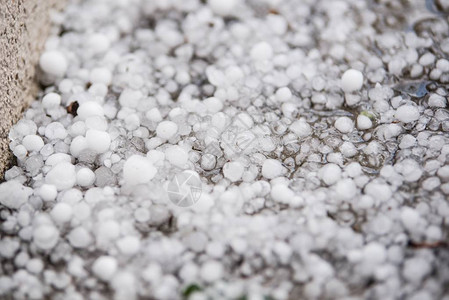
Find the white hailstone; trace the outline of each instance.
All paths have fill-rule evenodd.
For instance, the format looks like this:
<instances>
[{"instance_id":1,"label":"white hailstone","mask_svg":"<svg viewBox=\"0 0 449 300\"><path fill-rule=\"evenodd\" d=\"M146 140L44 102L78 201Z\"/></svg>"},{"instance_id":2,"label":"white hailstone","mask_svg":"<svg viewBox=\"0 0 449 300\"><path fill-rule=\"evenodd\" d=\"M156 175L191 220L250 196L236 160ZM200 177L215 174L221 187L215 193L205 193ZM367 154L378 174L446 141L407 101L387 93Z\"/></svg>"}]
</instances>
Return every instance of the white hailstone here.
<instances>
[{"instance_id":1,"label":"white hailstone","mask_svg":"<svg viewBox=\"0 0 449 300\"><path fill-rule=\"evenodd\" d=\"M274 178L279 177L286 173L287 169L282 165L282 163L277 160L273 159L266 159L263 164L262 167L262 174L265 178L269 179L273 179Z\"/></svg>"},{"instance_id":2,"label":"white hailstone","mask_svg":"<svg viewBox=\"0 0 449 300\"><path fill-rule=\"evenodd\" d=\"M177 131L178 133L178 128L177 124L171 121L163 121L159 123L156 129L156 133L158 137L165 139L169 139L176 135Z\"/></svg>"},{"instance_id":3,"label":"white hailstone","mask_svg":"<svg viewBox=\"0 0 449 300\"><path fill-rule=\"evenodd\" d=\"M133 155L127 159L124 165L123 170L123 176L125 183L131 185L135 185L149 182L152 178L153 179L157 172L157 170L148 158L138 155Z\"/></svg>"},{"instance_id":4,"label":"white hailstone","mask_svg":"<svg viewBox=\"0 0 449 300\"><path fill-rule=\"evenodd\" d=\"M20 182L13 180L7 181L0 184L0 204L1 204L10 209L17 209L23 204L27 202L29 197L33 192L31 188L23 186Z\"/></svg>"},{"instance_id":5,"label":"white hailstone","mask_svg":"<svg viewBox=\"0 0 449 300\"><path fill-rule=\"evenodd\" d=\"M353 143L349 142L345 141L347 142L343 142L343 143L339 148L340 151L343 156L348 157L352 157L356 155L358 151L356 147L355 147Z\"/></svg>"},{"instance_id":6,"label":"white hailstone","mask_svg":"<svg viewBox=\"0 0 449 300\"><path fill-rule=\"evenodd\" d=\"M153 122L158 122L162 121L162 116L160 110L156 107L151 109L145 114L146 118Z\"/></svg>"},{"instance_id":7,"label":"white hailstone","mask_svg":"<svg viewBox=\"0 0 449 300\"><path fill-rule=\"evenodd\" d=\"M391 189L389 185L376 182L377 181L372 181L365 186L365 193L370 196L374 199L376 199L382 202L385 202L391 199L392 193Z\"/></svg>"},{"instance_id":8,"label":"white hailstone","mask_svg":"<svg viewBox=\"0 0 449 300\"><path fill-rule=\"evenodd\" d=\"M420 221L420 216L418 212L414 209L409 207L403 207L401 213L400 218L402 223L406 229L412 232L416 230L418 225Z\"/></svg>"},{"instance_id":9,"label":"white hailstone","mask_svg":"<svg viewBox=\"0 0 449 300\"><path fill-rule=\"evenodd\" d=\"M130 131L136 130L140 125L140 119L138 115L136 114L130 114L124 119L125 123L125 127Z\"/></svg>"},{"instance_id":10,"label":"white hailstone","mask_svg":"<svg viewBox=\"0 0 449 300\"><path fill-rule=\"evenodd\" d=\"M59 139L64 139L66 136L67 138L67 132L63 125L59 122L52 122L45 127L45 135L48 139L52 140Z\"/></svg>"},{"instance_id":11,"label":"white hailstone","mask_svg":"<svg viewBox=\"0 0 449 300\"><path fill-rule=\"evenodd\" d=\"M98 226L98 230L96 235L98 239L109 240L114 240L119 237L120 233L120 225L114 220L108 220L101 222Z\"/></svg>"},{"instance_id":12,"label":"white hailstone","mask_svg":"<svg viewBox=\"0 0 449 300\"><path fill-rule=\"evenodd\" d=\"M372 242L368 244L363 248L363 258L366 263L377 265L382 263L386 260L387 254L385 247L385 246L377 242Z\"/></svg>"},{"instance_id":13,"label":"white hailstone","mask_svg":"<svg viewBox=\"0 0 449 300\"><path fill-rule=\"evenodd\" d=\"M201 159L201 168L203 168L203 170L209 171L214 169L216 165L216 157L212 154L204 154Z\"/></svg>"},{"instance_id":14,"label":"white hailstone","mask_svg":"<svg viewBox=\"0 0 449 300\"><path fill-rule=\"evenodd\" d=\"M127 236L120 239L116 242L116 244L120 252L125 255L131 256L137 254L140 249L140 241L138 237L134 236Z\"/></svg>"},{"instance_id":15,"label":"white hailstone","mask_svg":"<svg viewBox=\"0 0 449 300\"><path fill-rule=\"evenodd\" d=\"M15 156L20 159L24 159L26 156L28 152L26 148L22 145L16 145L18 146L14 147L13 152L14 156Z\"/></svg>"},{"instance_id":16,"label":"white hailstone","mask_svg":"<svg viewBox=\"0 0 449 300\"><path fill-rule=\"evenodd\" d=\"M449 61L445 59L439 59L436 64L437 69L441 70L443 72L449 72Z\"/></svg>"},{"instance_id":17,"label":"white hailstone","mask_svg":"<svg viewBox=\"0 0 449 300\"><path fill-rule=\"evenodd\" d=\"M60 77L64 76L66 72L68 67L68 63L66 58L62 52L55 50L48 50L43 53L40 57L39 62L40 67L44 72L54 76Z\"/></svg>"},{"instance_id":18,"label":"white hailstone","mask_svg":"<svg viewBox=\"0 0 449 300\"><path fill-rule=\"evenodd\" d=\"M335 190L338 198L344 200L350 200L356 196L357 194L357 187L355 183L352 179L347 178L339 181L338 182L335 187Z\"/></svg>"},{"instance_id":19,"label":"white hailstone","mask_svg":"<svg viewBox=\"0 0 449 300\"><path fill-rule=\"evenodd\" d=\"M80 186L84 187L91 186L95 181L95 174L91 169L87 168L82 168L80 169L79 169L76 175L76 183Z\"/></svg>"},{"instance_id":20,"label":"white hailstone","mask_svg":"<svg viewBox=\"0 0 449 300\"><path fill-rule=\"evenodd\" d=\"M60 224L68 222L72 219L73 213L72 207L69 204L62 202L56 204L53 208L50 213L50 215L55 222Z\"/></svg>"},{"instance_id":21,"label":"white hailstone","mask_svg":"<svg viewBox=\"0 0 449 300\"><path fill-rule=\"evenodd\" d=\"M232 14L234 10L237 3L237 0L229 0L225 1L219 0L207 0L208 4L210 8L214 13L218 15L225 16Z\"/></svg>"},{"instance_id":22,"label":"white hailstone","mask_svg":"<svg viewBox=\"0 0 449 300\"><path fill-rule=\"evenodd\" d=\"M414 182L418 181L421 177L423 173L423 172L420 165L413 159L403 159L405 160L399 162L394 165L395 170L402 175L405 181L410 182Z\"/></svg>"},{"instance_id":23,"label":"white hailstone","mask_svg":"<svg viewBox=\"0 0 449 300\"><path fill-rule=\"evenodd\" d=\"M259 42L253 46L250 52L250 55L253 60L258 61L267 60L273 57L273 50L271 46L271 45L266 42Z\"/></svg>"},{"instance_id":24,"label":"white hailstone","mask_svg":"<svg viewBox=\"0 0 449 300\"><path fill-rule=\"evenodd\" d=\"M124 89L121 94L119 98L119 102L122 107L135 108L138 106L143 97L143 96L142 92L138 90L128 89Z\"/></svg>"},{"instance_id":25,"label":"white hailstone","mask_svg":"<svg viewBox=\"0 0 449 300\"><path fill-rule=\"evenodd\" d=\"M85 134L86 128L86 123L82 121L77 121L68 127L69 134L73 137L82 136Z\"/></svg>"},{"instance_id":26,"label":"white hailstone","mask_svg":"<svg viewBox=\"0 0 449 300\"><path fill-rule=\"evenodd\" d=\"M424 258L418 257L413 257L411 258L410 258L405 261L402 274L406 280L414 283L417 284L421 283L425 276L429 274L430 273L432 268L431 267L428 261L427 262Z\"/></svg>"},{"instance_id":27,"label":"white hailstone","mask_svg":"<svg viewBox=\"0 0 449 300\"><path fill-rule=\"evenodd\" d=\"M407 123L413 122L418 120L420 116L419 110L418 107L410 105L404 105L399 107L396 111L395 116L400 122Z\"/></svg>"},{"instance_id":28,"label":"white hailstone","mask_svg":"<svg viewBox=\"0 0 449 300\"><path fill-rule=\"evenodd\" d=\"M293 253L293 251L289 244L285 242L277 241L274 244L273 248L273 252L278 256L281 263L286 264L289 262L291 257Z\"/></svg>"},{"instance_id":29,"label":"white hailstone","mask_svg":"<svg viewBox=\"0 0 449 300\"><path fill-rule=\"evenodd\" d=\"M78 116L81 120L85 120L90 117L95 116L96 116L104 117L104 112L103 108L99 103L92 101L87 101L83 103L82 103L77 110L77 114Z\"/></svg>"},{"instance_id":30,"label":"white hailstone","mask_svg":"<svg viewBox=\"0 0 449 300\"><path fill-rule=\"evenodd\" d=\"M70 155L63 153L54 153L48 157L46 161L46 165L50 166L54 166L62 162L66 162L71 163L71 159L72 159Z\"/></svg>"},{"instance_id":31,"label":"white hailstone","mask_svg":"<svg viewBox=\"0 0 449 300\"><path fill-rule=\"evenodd\" d=\"M61 104L61 97L59 94L51 92L51 93L46 94L42 99L42 104L45 109L51 109L57 107Z\"/></svg>"},{"instance_id":32,"label":"white hailstone","mask_svg":"<svg viewBox=\"0 0 449 300\"><path fill-rule=\"evenodd\" d=\"M44 145L44 141L43 140L40 136L36 135L28 135L24 137L22 141L22 145L26 148L27 151L40 151Z\"/></svg>"},{"instance_id":33,"label":"white hailstone","mask_svg":"<svg viewBox=\"0 0 449 300\"><path fill-rule=\"evenodd\" d=\"M37 274L41 273L44 267L44 265L41 259L36 258L32 258L27 262L26 267L26 268L30 273Z\"/></svg>"},{"instance_id":34,"label":"white hailstone","mask_svg":"<svg viewBox=\"0 0 449 300\"><path fill-rule=\"evenodd\" d=\"M276 184L272 187L271 192L271 196L274 201L281 203L288 204L295 196L294 192L287 186L283 184Z\"/></svg>"},{"instance_id":35,"label":"white hailstone","mask_svg":"<svg viewBox=\"0 0 449 300\"><path fill-rule=\"evenodd\" d=\"M218 112L222 110L223 109L223 105L222 100L219 99L215 97L210 97L205 99L204 98L203 102L207 108L208 112L213 114Z\"/></svg>"},{"instance_id":36,"label":"white hailstone","mask_svg":"<svg viewBox=\"0 0 449 300\"><path fill-rule=\"evenodd\" d=\"M357 128L360 130L364 130L369 129L371 128L373 124L370 118L364 115L359 115L357 118Z\"/></svg>"},{"instance_id":37,"label":"white hailstone","mask_svg":"<svg viewBox=\"0 0 449 300\"><path fill-rule=\"evenodd\" d=\"M224 165L223 168L223 172L224 176L232 182L235 182L241 180L244 171L244 167L243 164L237 161L232 161L234 162L229 162Z\"/></svg>"},{"instance_id":38,"label":"white hailstone","mask_svg":"<svg viewBox=\"0 0 449 300\"><path fill-rule=\"evenodd\" d=\"M312 134L312 129L311 127L306 121L302 120L297 120L290 125L290 130L298 136L298 137L303 138L308 136Z\"/></svg>"},{"instance_id":39,"label":"white hailstone","mask_svg":"<svg viewBox=\"0 0 449 300\"><path fill-rule=\"evenodd\" d=\"M278 102L285 102L290 100L292 96L292 93L288 87L282 87L277 90L275 94L275 97Z\"/></svg>"},{"instance_id":40,"label":"white hailstone","mask_svg":"<svg viewBox=\"0 0 449 300\"><path fill-rule=\"evenodd\" d=\"M72 188L76 182L76 177L75 166L70 163L66 162L61 162L53 167L47 174L45 178L46 183L53 185L60 191L61 190Z\"/></svg>"},{"instance_id":41,"label":"white hailstone","mask_svg":"<svg viewBox=\"0 0 449 300\"><path fill-rule=\"evenodd\" d=\"M189 159L188 152L181 147L177 145L175 145L167 148L165 152L165 156L166 158L171 164L181 168L185 167Z\"/></svg>"},{"instance_id":42,"label":"white hailstone","mask_svg":"<svg viewBox=\"0 0 449 300\"><path fill-rule=\"evenodd\" d=\"M447 103L447 102L446 98L437 94L432 94L428 99L428 103L430 107L438 107L442 108L446 107Z\"/></svg>"},{"instance_id":43,"label":"white hailstone","mask_svg":"<svg viewBox=\"0 0 449 300\"><path fill-rule=\"evenodd\" d=\"M435 57L432 53L428 52L427 52L419 58L419 64L423 66L428 66L432 65L435 61Z\"/></svg>"},{"instance_id":44,"label":"white hailstone","mask_svg":"<svg viewBox=\"0 0 449 300\"><path fill-rule=\"evenodd\" d=\"M89 36L86 42L86 48L93 52L93 54L99 54L104 52L110 48L110 41L106 35L99 33L94 33Z\"/></svg>"},{"instance_id":45,"label":"white hailstone","mask_svg":"<svg viewBox=\"0 0 449 300\"><path fill-rule=\"evenodd\" d=\"M33 229L33 241L36 246L40 249L43 250L47 250L51 249L57 244L59 237L59 231L53 225L49 224L43 224L38 226Z\"/></svg>"},{"instance_id":46,"label":"white hailstone","mask_svg":"<svg viewBox=\"0 0 449 300\"><path fill-rule=\"evenodd\" d=\"M336 128L338 130L343 133L349 133L353 131L354 127L353 121L350 118L346 117L340 117L335 121L334 125Z\"/></svg>"},{"instance_id":47,"label":"white hailstone","mask_svg":"<svg viewBox=\"0 0 449 300\"><path fill-rule=\"evenodd\" d=\"M89 129L86 133L86 139L89 150L90 149L98 153L103 153L109 150L109 148L111 144L111 138L109 134L109 133L102 131L93 129Z\"/></svg>"},{"instance_id":48,"label":"white hailstone","mask_svg":"<svg viewBox=\"0 0 449 300\"><path fill-rule=\"evenodd\" d=\"M87 118L83 124L84 126L84 130L80 130L82 136L86 132L82 133L86 128L89 129L93 129L102 131L106 131L108 127L106 119L104 117L96 116L92 116L88 118Z\"/></svg>"},{"instance_id":49,"label":"white hailstone","mask_svg":"<svg viewBox=\"0 0 449 300\"><path fill-rule=\"evenodd\" d=\"M199 269L197 265L196 264L191 262L188 262L184 264L179 271L179 276L184 282L188 282L192 280L192 278L197 278L199 271Z\"/></svg>"},{"instance_id":50,"label":"white hailstone","mask_svg":"<svg viewBox=\"0 0 449 300\"><path fill-rule=\"evenodd\" d=\"M71 245L75 248L85 248L89 246L92 242L92 237L88 230L85 228L80 226L75 228L68 234L68 240Z\"/></svg>"},{"instance_id":51,"label":"white hailstone","mask_svg":"<svg viewBox=\"0 0 449 300\"><path fill-rule=\"evenodd\" d=\"M362 72L359 71L354 69L350 69L346 71L345 71L341 79L341 86L344 92L348 93L360 90L362 87L364 78Z\"/></svg>"},{"instance_id":52,"label":"white hailstone","mask_svg":"<svg viewBox=\"0 0 449 300\"><path fill-rule=\"evenodd\" d=\"M148 209L143 207L140 207L136 209L134 213L134 217L136 220L137 221L142 223L147 222L150 220L150 213Z\"/></svg>"},{"instance_id":53,"label":"white hailstone","mask_svg":"<svg viewBox=\"0 0 449 300\"><path fill-rule=\"evenodd\" d=\"M57 189L55 185L49 184L43 184L39 189L39 196L45 201L53 201L56 199L57 193Z\"/></svg>"},{"instance_id":54,"label":"white hailstone","mask_svg":"<svg viewBox=\"0 0 449 300\"><path fill-rule=\"evenodd\" d=\"M79 156L84 150L88 149L87 139L83 136L76 136L72 141L70 145L70 153L75 157L79 157Z\"/></svg>"},{"instance_id":55,"label":"white hailstone","mask_svg":"<svg viewBox=\"0 0 449 300\"><path fill-rule=\"evenodd\" d=\"M438 169L437 174L443 181L449 181L449 164Z\"/></svg>"},{"instance_id":56,"label":"white hailstone","mask_svg":"<svg viewBox=\"0 0 449 300\"><path fill-rule=\"evenodd\" d=\"M112 79L112 74L110 70L106 68L95 68L91 70L89 78L91 83L98 83L103 84L107 86L111 83Z\"/></svg>"},{"instance_id":57,"label":"white hailstone","mask_svg":"<svg viewBox=\"0 0 449 300\"><path fill-rule=\"evenodd\" d=\"M341 172L341 168L337 165L333 163L328 163L319 170L318 175L323 182L328 185L331 185L335 183L340 180L342 171Z\"/></svg>"},{"instance_id":58,"label":"white hailstone","mask_svg":"<svg viewBox=\"0 0 449 300\"><path fill-rule=\"evenodd\" d=\"M103 281L107 281L111 280L114 276L118 268L118 263L116 259L114 257L110 256L100 256L100 257L96 259L92 266L92 271L99 279Z\"/></svg>"},{"instance_id":59,"label":"white hailstone","mask_svg":"<svg viewBox=\"0 0 449 300\"><path fill-rule=\"evenodd\" d=\"M201 267L200 271L200 275L203 280L207 282L216 282L223 277L223 265L218 261L212 260L204 263Z\"/></svg>"}]
</instances>

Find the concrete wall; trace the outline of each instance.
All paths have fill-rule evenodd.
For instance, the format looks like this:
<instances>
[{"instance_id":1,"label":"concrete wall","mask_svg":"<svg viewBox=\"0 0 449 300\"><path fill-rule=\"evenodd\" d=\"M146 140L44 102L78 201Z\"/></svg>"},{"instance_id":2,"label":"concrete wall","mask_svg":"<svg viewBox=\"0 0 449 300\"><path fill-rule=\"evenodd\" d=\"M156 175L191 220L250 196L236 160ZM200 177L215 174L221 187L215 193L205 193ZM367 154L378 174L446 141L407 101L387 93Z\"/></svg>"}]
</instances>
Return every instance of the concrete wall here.
<instances>
[{"instance_id":1,"label":"concrete wall","mask_svg":"<svg viewBox=\"0 0 449 300\"><path fill-rule=\"evenodd\" d=\"M35 79L35 71L39 57L50 28L50 12L54 9L60 9L64 6L65 0L0 0L0 179L2 178L5 170L11 162L11 156L8 137L9 129L20 117L25 107L31 102L37 91L37 85Z\"/></svg>"}]
</instances>

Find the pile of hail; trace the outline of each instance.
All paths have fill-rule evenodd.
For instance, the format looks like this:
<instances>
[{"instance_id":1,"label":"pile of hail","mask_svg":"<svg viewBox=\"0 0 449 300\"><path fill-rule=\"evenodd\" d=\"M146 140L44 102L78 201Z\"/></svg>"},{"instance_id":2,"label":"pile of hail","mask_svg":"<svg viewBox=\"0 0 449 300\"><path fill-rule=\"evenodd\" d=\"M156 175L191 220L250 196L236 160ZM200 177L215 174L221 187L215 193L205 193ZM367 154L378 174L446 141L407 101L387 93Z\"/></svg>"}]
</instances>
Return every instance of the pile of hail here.
<instances>
[{"instance_id":1,"label":"pile of hail","mask_svg":"<svg viewBox=\"0 0 449 300\"><path fill-rule=\"evenodd\" d=\"M219 299L259 300L276 299L449 299L449 112L447 104L449 77L449 1L269 0L71 0L64 12L54 14L52 33L39 60L42 93L8 134L16 163L4 175L5 181L0 184L0 297L4 299L183 299L196 300ZM178 196L194 201L184 204Z\"/></svg>"}]
</instances>

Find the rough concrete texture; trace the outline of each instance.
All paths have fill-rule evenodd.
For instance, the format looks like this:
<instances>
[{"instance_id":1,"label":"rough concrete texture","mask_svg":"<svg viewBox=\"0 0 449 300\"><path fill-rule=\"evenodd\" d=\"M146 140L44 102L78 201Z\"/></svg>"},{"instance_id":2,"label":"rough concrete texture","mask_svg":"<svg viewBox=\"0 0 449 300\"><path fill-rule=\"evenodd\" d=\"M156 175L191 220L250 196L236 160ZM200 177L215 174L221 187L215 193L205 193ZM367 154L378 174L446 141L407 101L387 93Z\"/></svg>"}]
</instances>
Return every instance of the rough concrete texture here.
<instances>
[{"instance_id":1,"label":"rough concrete texture","mask_svg":"<svg viewBox=\"0 0 449 300\"><path fill-rule=\"evenodd\" d=\"M8 135L10 127L18 120L26 106L31 102L37 91L37 85L35 80L36 68L39 56L50 29L50 14L52 10L62 8L65 2L60 0L0 0L0 135L0 179L2 178L5 170L11 160L11 154L8 146L9 142Z\"/></svg>"}]
</instances>

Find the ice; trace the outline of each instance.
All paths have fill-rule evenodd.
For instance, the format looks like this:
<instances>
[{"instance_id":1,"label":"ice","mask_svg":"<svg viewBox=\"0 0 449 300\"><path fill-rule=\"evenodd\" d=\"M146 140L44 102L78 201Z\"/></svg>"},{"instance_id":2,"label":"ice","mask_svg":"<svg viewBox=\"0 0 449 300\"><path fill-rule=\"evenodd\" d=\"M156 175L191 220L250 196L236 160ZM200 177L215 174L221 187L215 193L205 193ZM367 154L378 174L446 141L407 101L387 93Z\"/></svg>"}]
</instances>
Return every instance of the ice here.
<instances>
[{"instance_id":1,"label":"ice","mask_svg":"<svg viewBox=\"0 0 449 300\"><path fill-rule=\"evenodd\" d=\"M262 174L265 178L269 179L273 179L280 176L284 175L286 173L286 169L278 160L270 159L266 159L262 167Z\"/></svg>"},{"instance_id":2,"label":"ice","mask_svg":"<svg viewBox=\"0 0 449 300\"><path fill-rule=\"evenodd\" d=\"M232 182L235 182L241 180L244 171L244 167L240 162L236 161L235 162L231 162L227 163L223 166L223 172L224 176Z\"/></svg>"},{"instance_id":3,"label":"ice","mask_svg":"<svg viewBox=\"0 0 449 300\"><path fill-rule=\"evenodd\" d=\"M364 81L363 74L359 71L354 69L350 69L346 71L345 71L341 79L341 83L343 91L347 93L356 91L361 89L363 85L363 79Z\"/></svg>"},{"instance_id":4,"label":"ice","mask_svg":"<svg viewBox=\"0 0 449 300\"><path fill-rule=\"evenodd\" d=\"M360 130L365 130L370 129L373 125L373 124L370 118L364 115L359 115L357 118L357 128Z\"/></svg>"},{"instance_id":5,"label":"ice","mask_svg":"<svg viewBox=\"0 0 449 300\"><path fill-rule=\"evenodd\" d=\"M74 228L68 235L68 240L71 245L75 248L85 248L89 246L93 241L93 239L91 235L87 229L81 226Z\"/></svg>"},{"instance_id":6,"label":"ice","mask_svg":"<svg viewBox=\"0 0 449 300\"><path fill-rule=\"evenodd\" d=\"M94 129L89 129L86 133L86 140L88 148L96 152L97 153L103 153L109 150L109 148L111 144L111 138L108 132L106 132Z\"/></svg>"},{"instance_id":7,"label":"ice","mask_svg":"<svg viewBox=\"0 0 449 300\"><path fill-rule=\"evenodd\" d=\"M53 201L56 199L57 195L57 188L55 185L49 184L43 184L39 189L39 196L45 201Z\"/></svg>"},{"instance_id":8,"label":"ice","mask_svg":"<svg viewBox=\"0 0 449 300\"><path fill-rule=\"evenodd\" d=\"M42 104L44 108L49 109L55 108L59 106L61 102L61 97L59 94L51 92L51 93L46 94L42 99Z\"/></svg>"},{"instance_id":9,"label":"ice","mask_svg":"<svg viewBox=\"0 0 449 300\"><path fill-rule=\"evenodd\" d=\"M201 267L200 271L200 275L203 280L207 282L214 282L220 279L223 275L223 267L221 263L217 261L213 260L212 260L205 262Z\"/></svg>"},{"instance_id":10,"label":"ice","mask_svg":"<svg viewBox=\"0 0 449 300\"><path fill-rule=\"evenodd\" d=\"M68 162L60 162L54 166L47 174L45 178L46 183L53 185L57 188L58 191L71 188L75 185L76 181L76 174L74 165Z\"/></svg>"},{"instance_id":11,"label":"ice","mask_svg":"<svg viewBox=\"0 0 449 300\"><path fill-rule=\"evenodd\" d=\"M335 121L334 125L340 132L345 133L349 133L353 131L354 127L353 121L350 118L346 117L340 117Z\"/></svg>"},{"instance_id":12,"label":"ice","mask_svg":"<svg viewBox=\"0 0 449 300\"><path fill-rule=\"evenodd\" d=\"M44 163L43 159L41 155L34 155L26 159L25 166L26 171L32 176L34 176L38 175L41 170L42 166L43 168Z\"/></svg>"},{"instance_id":13,"label":"ice","mask_svg":"<svg viewBox=\"0 0 449 300\"><path fill-rule=\"evenodd\" d=\"M69 2L67 8L54 16L50 38L46 41L37 76L43 89L9 133L10 148L16 158L0 185L1 261L0 298L81 298L233 299L302 299L370 297L374 299L443 299L449 271L444 253L449 190L448 145L449 116L445 85L449 80L447 20L439 17L447 5L441 1L425 6L419 1L327 1L214 1L97 1ZM180 183L178 188L196 201L191 207L178 207L170 197L175 175L193 171L198 182Z\"/></svg>"},{"instance_id":14,"label":"ice","mask_svg":"<svg viewBox=\"0 0 449 300\"><path fill-rule=\"evenodd\" d=\"M67 59L64 54L59 51L55 50L47 50L40 56L39 63L40 68L45 72L53 76L62 77L66 72L68 68L68 63Z\"/></svg>"},{"instance_id":15,"label":"ice","mask_svg":"<svg viewBox=\"0 0 449 300\"><path fill-rule=\"evenodd\" d=\"M23 204L27 203L29 196L34 192L31 188L24 186L20 183L14 180L4 182L0 184L0 203L10 209L18 209Z\"/></svg>"},{"instance_id":16,"label":"ice","mask_svg":"<svg viewBox=\"0 0 449 300\"><path fill-rule=\"evenodd\" d=\"M292 94L289 88L287 87L282 87L276 91L275 96L276 100L280 102L284 102L290 100L292 96Z\"/></svg>"},{"instance_id":17,"label":"ice","mask_svg":"<svg viewBox=\"0 0 449 300\"><path fill-rule=\"evenodd\" d=\"M406 229L412 232L413 232L418 229L417 226L418 226L420 221L420 217L418 212L412 208L408 207L404 207L401 212L400 218L401 218L402 223Z\"/></svg>"},{"instance_id":18,"label":"ice","mask_svg":"<svg viewBox=\"0 0 449 300\"><path fill-rule=\"evenodd\" d=\"M50 214L52 218L55 222L60 224L63 223L69 222L72 218L73 213L71 205L62 202L56 204L51 211Z\"/></svg>"},{"instance_id":19,"label":"ice","mask_svg":"<svg viewBox=\"0 0 449 300\"><path fill-rule=\"evenodd\" d=\"M52 140L59 139L63 140L67 135L67 132L62 124L58 122L54 122L49 124L45 127L45 137L46 137Z\"/></svg>"},{"instance_id":20,"label":"ice","mask_svg":"<svg viewBox=\"0 0 449 300\"><path fill-rule=\"evenodd\" d=\"M138 155L134 155L129 158L126 161L123 168L123 175L125 183L130 185L134 185L148 182L157 174L157 169L153 165L147 158Z\"/></svg>"},{"instance_id":21,"label":"ice","mask_svg":"<svg viewBox=\"0 0 449 300\"><path fill-rule=\"evenodd\" d=\"M126 236L122 238L118 240L117 240L116 244L119 250L122 254L130 256L135 255L139 252L140 248L140 240L138 237L134 236Z\"/></svg>"},{"instance_id":22,"label":"ice","mask_svg":"<svg viewBox=\"0 0 449 300\"><path fill-rule=\"evenodd\" d=\"M177 124L171 121L163 121L159 123L156 129L157 136L163 139L169 139L173 137L177 132L178 131L178 127Z\"/></svg>"},{"instance_id":23,"label":"ice","mask_svg":"<svg viewBox=\"0 0 449 300\"><path fill-rule=\"evenodd\" d=\"M27 151L40 151L44 145L43 139L40 136L36 135L28 135L24 137L22 143L24 147L25 147Z\"/></svg>"},{"instance_id":24,"label":"ice","mask_svg":"<svg viewBox=\"0 0 449 300\"><path fill-rule=\"evenodd\" d=\"M331 185L337 182L341 177L341 168L337 165L333 163L329 163L324 166L320 169L318 174L320 178L325 184L330 185Z\"/></svg>"},{"instance_id":25,"label":"ice","mask_svg":"<svg viewBox=\"0 0 449 300\"><path fill-rule=\"evenodd\" d=\"M228 15L232 13L235 7L238 2L238 0L221 1L219 0L211 0L207 2L209 6L213 12L219 15L224 15L222 16Z\"/></svg>"},{"instance_id":26,"label":"ice","mask_svg":"<svg viewBox=\"0 0 449 300\"><path fill-rule=\"evenodd\" d=\"M83 103L82 103L77 110L77 114L78 116L81 120L85 120L90 117L95 116L103 117L104 115L104 111L102 106L96 102L92 101L87 101Z\"/></svg>"},{"instance_id":27,"label":"ice","mask_svg":"<svg viewBox=\"0 0 449 300\"><path fill-rule=\"evenodd\" d=\"M399 107L396 111L395 116L400 122L408 123L413 122L419 119L420 115L418 108L416 106L408 105L404 105Z\"/></svg>"},{"instance_id":28,"label":"ice","mask_svg":"<svg viewBox=\"0 0 449 300\"><path fill-rule=\"evenodd\" d=\"M306 122L303 120L298 120L296 121L290 125L290 130L298 136L298 137L303 138L308 136L312 134L312 129L310 125Z\"/></svg>"},{"instance_id":29,"label":"ice","mask_svg":"<svg viewBox=\"0 0 449 300\"><path fill-rule=\"evenodd\" d=\"M100 279L104 281L108 281L112 279L117 271L118 267L118 265L117 261L114 257L108 256L100 256L100 257L96 259L92 266L92 270L95 275Z\"/></svg>"},{"instance_id":30,"label":"ice","mask_svg":"<svg viewBox=\"0 0 449 300\"><path fill-rule=\"evenodd\" d=\"M182 147L175 145L176 146L171 146L166 150L165 155L166 159L172 164L180 168L184 168L186 165L188 161L188 152L183 149Z\"/></svg>"},{"instance_id":31,"label":"ice","mask_svg":"<svg viewBox=\"0 0 449 300\"><path fill-rule=\"evenodd\" d=\"M266 60L270 59L273 55L273 50L270 44L264 41L263 41L254 45L251 50L250 55L253 60L260 61Z\"/></svg>"},{"instance_id":32,"label":"ice","mask_svg":"<svg viewBox=\"0 0 449 300\"><path fill-rule=\"evenodd\" d=\"M33 229L33 241L36 246L40 249L43 250L47 250L51 249L57 245L59 238L59 232L54 226L50 224L43 224L38 226Z\"/></svg>"},{"instance_id":33,"label":"ice","mask_svg":"<svg viewBox=\"0 0 449 300\"><path fill-rule=\"evenodd\" d=\"M430 271L431 269L429 264L425 259L418 257L414 257L406 260L404 265L402 274L405 278L407 280L413 283L420 283L423 279Z\"/></svg>"},{"instance_id":34,"label":"ice","mask_svg":"<svg viewBox=\"0 0 449 300\"><path fill-rule=\"evenodd\" d=\"M104 68L95 68L91 70L89 77L91 83L100 83L106 85L106 86L110 84L112 80L112 75L110 71L106 68L102 67Z\"/></svg>"},{"instance_id":35,"label":"ice","mask_svg":"<svg viewBox=\"0 0 449 300\"><path fill-rule=\"evenodd\" d=\"M104 166L103 166L95 170L95 185L99 187L102 187L114 185L117 179L116 178L112 171L108 168ZM87 180L86 181L91 178L87 177L89 178L84 178ZM79 173L78 171L77 176L77 178Z\"/></svg>"}]
</instances>

